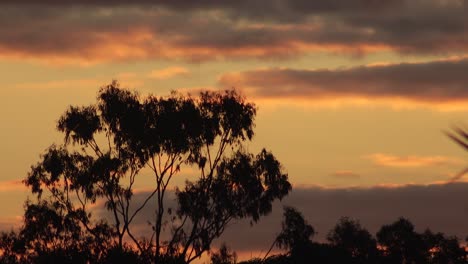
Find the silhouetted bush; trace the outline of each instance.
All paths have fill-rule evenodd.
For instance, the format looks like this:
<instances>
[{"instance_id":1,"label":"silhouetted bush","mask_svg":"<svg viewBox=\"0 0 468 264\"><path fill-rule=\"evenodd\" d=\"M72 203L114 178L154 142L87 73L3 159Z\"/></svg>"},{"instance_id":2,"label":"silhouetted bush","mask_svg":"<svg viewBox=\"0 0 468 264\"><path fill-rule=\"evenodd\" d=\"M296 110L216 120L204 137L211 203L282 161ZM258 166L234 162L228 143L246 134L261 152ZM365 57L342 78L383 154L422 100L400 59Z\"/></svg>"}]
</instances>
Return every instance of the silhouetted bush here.
<instances>
[{"instance_id":1,"label":"silhouetted bush","mask_svg":"<svg viewBox=\"0 0 468 264\"><path fill-rule=\"evenodd\" d=\"M377 240L357 221L344 217L339 220L337 224L328 234L327 239L329 243L320 243L309 240L314 229L310 226L299 211L290 207L285 207L281 233L276 237L275 244L280 248L287 249L286 253L267 257L263 260L257 259L241 262L247 264L274 264L278 263L291 264L317 263L322 264L403 264L468 264L467 253L456 237L447 237L441 233L432 233L429 229L422 233L415 232L413 224L407 219L401 218L389 225L383 225L377 233Z\"/></svg>"}]
</instances>

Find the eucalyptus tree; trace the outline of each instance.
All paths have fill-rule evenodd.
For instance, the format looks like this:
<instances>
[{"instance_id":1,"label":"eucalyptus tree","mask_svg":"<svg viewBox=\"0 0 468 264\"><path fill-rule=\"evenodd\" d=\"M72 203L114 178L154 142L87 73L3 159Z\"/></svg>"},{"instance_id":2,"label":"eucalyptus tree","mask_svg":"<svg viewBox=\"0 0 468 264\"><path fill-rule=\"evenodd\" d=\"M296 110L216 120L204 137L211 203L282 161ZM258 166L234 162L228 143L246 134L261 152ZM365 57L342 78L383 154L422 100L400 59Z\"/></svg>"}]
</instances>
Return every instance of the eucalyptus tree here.
<instances>
[{"instance_id":1,"label":"eucalyptus tree","mask_svg":"<svg viewBox=\"0 0 468 264\"><path fill-rule=\"evenodd\" d=\"M34 165L24 182L36 196L36 201L29 202L29 207L35 204L52 205L57 216L71 220L74 230L67 230L67 225L62 226L65 233L73 231L77 234L76 239L88 236L103 240L122 250L129 246L137 248L141 256L151 256L157 263L172 258L184 262L191 262L210 249L212 241L221 235L230 222L237 219L249 219L255 223L263 216L271 212L273 201L283 198L291 189L287 174L272 153L264 149L257 154L248 153L245 143L253 139L256 105L247 101L234 90L219 92L202 92L195 97L174 92L167 96L141 96L135 92L120 88L116 81L99 89L96 103L88 106L70 106L58 121L57 129L63 134L63 142L54 144L43 154L38 164ZM155 204L154 216L144 238L134 232L135 218L149 208L149 204ZM196 176L181 186L171 187L172 180L186 167L196 172ZM138 181L145 182L147 187L151 189L140 204L135 199L135 185ZM96 206L102 203L111 215L110 219L103 218L95 213ZM167 196L172 190L175 194L177 207L173 209L167 205Z\"/></svg>"}]
</instances>

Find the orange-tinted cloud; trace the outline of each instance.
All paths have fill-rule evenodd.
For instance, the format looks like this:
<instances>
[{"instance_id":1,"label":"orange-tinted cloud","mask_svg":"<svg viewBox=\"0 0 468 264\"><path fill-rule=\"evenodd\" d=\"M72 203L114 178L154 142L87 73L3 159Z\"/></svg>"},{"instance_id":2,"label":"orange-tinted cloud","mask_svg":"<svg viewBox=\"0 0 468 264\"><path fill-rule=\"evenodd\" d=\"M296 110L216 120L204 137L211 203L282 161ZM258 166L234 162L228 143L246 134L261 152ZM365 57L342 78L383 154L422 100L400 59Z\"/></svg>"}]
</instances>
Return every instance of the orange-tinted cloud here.
<instances>
[{"instance_id":1,"label":"orange-tinted cloud","mask_svg":"<svg viewBox=\"0 0 468 264\"><path fill-rule=\"evenodd\" d=\"M460 164L463 162L459 159L451 157L439 156L419 156L415 155L405 156L399 156L387 154L379 153L368 155L364 158L370 159L374 164L381 166L390 167L427 167L434 166L449 165Z\"/></svg>"},{"instance_id":2,"label":"orange-tinted cloud","mask_svg":"<svg viewBox=\"0 0 468 264\"><path fill-rule=\"evenodd\" d=\"M19 180L12 180L10 181L4 181L0 182L0 192L7 192L26 191L27 189L23 183Z\"/></svg>"},{"instance_id":3,"label":"orange-tinted cloud","mask_svg":"<svg viewBox=\"0 0 468 264\"><path fill-rule=\"evenodd\" d=\"M87 93L95 94L97 88L101 87L109 83L112 80L103 78L101 79L73 79L59 80L39 82L29 82L17 83L11 87L17 89L38 90L72 89L80 89ZM143 85L143 80L135 76L130 73L123 73L116 76L121 84L125 87L137 87Z\"/></svg>"},{"instance_id":4,"label":"orange-tinted cloud","mask_svg":"<svg viewBox=\"0 0 468 264\"><path fill-rule=\"evenodd\" d=\"M332 173L331 176L338 178L345 179L355 179L360 178L360 175L352 171L348 170L339 170Z\"/></svg>"},{"instance_id":5,"label":"orange-tinted cloud","mask_svg":"<svg viewBox=\"0 0 468 264\"><path fill-rule=\"evenodd\" d=\"M163 79L167 79L179 76L185 76L189 74L189 72L186 68L174 66L175 67L170 67L158 70L151 71L148 75L148 77L161 80Z\"/></svg>"},{"instance_id":6,"label":"orange-tinted cloud","mask_svg":"<svg viewBox=\"0 0 468 264\"><path fill-rule=\"evenodd\" d=\"M409 53L426 54L448 54L468 51L466 8L466 1L448 0L407 1L403 0L381 1L352 0L348 1L331 1L281 0L272 2L265 0L239 1L136 1L114 0L107 1L77 0L72 7L63 1L50 0L38 2L30 0L0 2L0 56L27 59L36 59L59 63L89 63L101 61L163 59L207 60L231 58L272 58L297 56L318 50L323 51L359 54L382 50L390 50L405 54Z\"/></svg>"},{"instance_id":7,"label":"orange-tinted cloud","mask_svg":"<svg viewBox=\"0 0 468 264\"><path fill-rule=\"evenodd\" d=\"M76 80L61 80L41 82L29 82L19 83L14 86L14 88L19 89L55 89L68 88L72 89L89 88L93 92L95 92L96 87L104 86L107 82L94 79L78 79Z\"/></svg>"},{"instance_id":8,"label":"orange-tinted cloud","mask_svg":"<svg viewBox=\"0 0 468 264\"><path fill-rule=\"evenodd\" d=\"M0 231L8 232L12 230L18 229L21 225L23 218L22 220L22 216L11 216L9 217L2 217L0 220Z\"/></svg>"},{"instance_id":9,"label":"orange-tinted cloud","mask_svg":"<svg viewBox=\"0 0 468 264\"><path fill-rule=\"evenodd\" d=\"M220 77L219 84L224 87L232 86L242 88L250 95L260 98L267 99L282 98L280 99L333 100L342 98L380 100L388 99L396 103L405 101L412 102L438 104L462 102L468 101L468 75L466 71L468 67L468 59L460 59L456 60L445 60L420 63L408 63L358 67L342 69L319 69L315 70L282 68L271 68L232 73L228 73Z\"/></svg>"}]
</instances>

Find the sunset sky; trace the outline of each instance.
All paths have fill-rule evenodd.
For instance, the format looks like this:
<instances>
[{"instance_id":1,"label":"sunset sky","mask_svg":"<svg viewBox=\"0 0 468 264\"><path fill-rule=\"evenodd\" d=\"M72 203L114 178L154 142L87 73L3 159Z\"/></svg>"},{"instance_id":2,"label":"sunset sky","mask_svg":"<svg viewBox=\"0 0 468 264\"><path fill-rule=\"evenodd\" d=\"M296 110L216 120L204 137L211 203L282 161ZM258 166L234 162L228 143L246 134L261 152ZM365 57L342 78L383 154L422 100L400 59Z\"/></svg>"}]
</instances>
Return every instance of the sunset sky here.
<instances>
[{"instance_id":1,"label":"sunset sky","mask_svg":"<svg viewBox=\"0 0 468 264\"><path fill-rule=\"evenodd\" d=\"M5 230L20 224L27 191L20 182L47 147L63 139L55 129L57 120L69 105L86 105L94 102L99 88L115 79L128 88L142 94L167 95L170 90L191 91L236 88L259 107L256 122L256 135L247 148L255 153L263 147L272 151L284 166L296 190L282 203L297 206L323 238L340 216L347 215L358 219L371 231L402 216L409 217L420 230L426 227L463 238L468 235L468 175L454 183L450 179L467 166L467 153L443 134L454 127L468 127L468 0L327 0L240 0L236 1L92 0L2 0L0 4L0 166L0 229ZM250 232L259 234L249 247L237 241L246 240L236 230L245 223L232 228L224 238L235 249L246 254L267 250L280 226L281 205L277 205L272 215L257 229L255 225Z\"/></svg>"}]
</instances>

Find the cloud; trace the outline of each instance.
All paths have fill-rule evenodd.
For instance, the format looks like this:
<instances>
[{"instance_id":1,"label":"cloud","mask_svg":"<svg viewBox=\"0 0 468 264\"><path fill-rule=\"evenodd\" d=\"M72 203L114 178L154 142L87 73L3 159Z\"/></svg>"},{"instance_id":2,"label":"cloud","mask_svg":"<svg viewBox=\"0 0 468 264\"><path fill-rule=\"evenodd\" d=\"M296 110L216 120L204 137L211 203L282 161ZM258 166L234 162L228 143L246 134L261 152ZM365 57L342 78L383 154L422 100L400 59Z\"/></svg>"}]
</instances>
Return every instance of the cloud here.
<instances>
[{"instance_id":1,"label":"cloud","mask_svg":"<svg viewBox=\"0 0 468 264\"><path fill-rule=\"evenodd\" d=\"M163 79L167 79L179 76L184 76L189 74L189 72L186 68L180 67L174 66L176 67L170 67L163 69L159 70L155 70L148 74L148 77L161 80Z\"/></svg>"},{"instance_id":2,"label":"cloud","mask_svg":"<svg viewBox=\"0 0 468 264\"><path fill-rule=\"evenodd\" d=\"M374 235L382 225L391 223L401 217L409 218L420 232L429 227L432 231L442 232L451 235L455 235L462 239L467 235L466 220L468 216L468 191L467 193L468 183L460 182L461 183L418 185L386 185L363 188L356 187L352 188L308 187L295 187L290 195L281 202L276 202L273 207L273 212L252 226L249 221L240 220L232 223L215 243L215 248L225 241L230 247L248 257L250 252L254 254L264 254L268 249L281 228L282 214L282 207L286 205L293 206L299 209L318 233L314 239L318 241L325 241L327 233L337 222L340 217L347 216L358 220ZM154 203L148 206L142 211L142 215L134 221L133 233L142 236L147 234L149 227L147 221L154 221ZM174 193L169 191L167 199L167 207L175 208ZM137 203L142 202L149 192L137 192L134 197ZM105 211L100 211L100 215L111 215Z\"/></svg>"},{"instance_id":3,"label":"cloud","mask_svg":"<svg viewBox=\"0 0 468 264\"><path fill-rule=\"evenodd\" d=\"M2 219L0 221L0 232L3 232L1 231L7 232L11 230L16 230L20 228L23 218L22 216L15 216L13 217L2 217Z\"/></svg>"},{"instance_id":4,"label":"cloud","mask_svg":"<svg viewBox=\"0 0 468 264\"><path fill-rule=\"evenodd\" d=\"M74 80L61 80L41 82L27 82L15 84L13 88L20 89L55 89L70 88L74 89L91 88L94 93L94 89L95 89L106 84L107 82L96 79L76 79Z\"/></svg>"},{"instance_id":5,"label":"cloud","mask_svg":"<svg viewBox=\"0 0 468 264\"><path fill-rule=\"evenodd\" d=\"M250 252L255 256L262 256L268 249L281 228L282 214L283 205L293 206L300 210L308 221L318 233L313 239L317 241L325 241L328 231L332 229L340 217L347 216L360 221L362 225L374 235L382 225L391 223L401 217L409 218L419 232L429 228L434 231L456 236L463 240L467 236L466 220L468 216L468 182L458 183L419 185L386 185L363 188L335 188L315 186L303 187L295 187L290 195L281 202L274 203L272 213L252 226L249 221L236 221L232 223L215 243L214 248L224 242L244 256L250 257ZM139 236L147 235L151 228L146 221L153 221L155 202L150 202L133 223L133 233ZM20 221L18 217L11 217L0 222L0 230L9 230L14 223L16 227ZM104 209L98 209L104 206L101 204L96 206L94 215L112 218L111 214ZM174 192L170 190L167 194L167 201L166 208L175 208ZM149 192L135 192L133 199L138 204L145 200ZM131 206L130 211L136 208Z\"/></svg>"},{"instance_id":6,"label":"cloud","mask_svg":"<svg viewBox=\"0 0 468 264\"><path fill-rule=\"evenodd\" d=\"M450 157L440 156L418 156L414 155L406 156L399 156L381 153L370 154L364 157L369 159L375 164L380 166L389 167L425 167L447 165L460 164L463 162L459 159Z\"/></svg>"},{"instance_id":7,"label":"cloud","mask_svg":"<svg viewBox=\"0 0 468 264\"><path fill-rule=\"evenodd\" d=\"M49 81L35 82L29 82L17 83L11 87L15 89L36 90L47 90L70 89L74 89L84 91L91 94L95 94L97 88L104 86L111 82L111 78L103 78L99 79L70 79ZM125 87L133 87L131 88L142 86L144 82L140 79L130 73L123 73L116 76L121 84Z\"/></svg>"},{"instance_id":8,"label":"cloud","mask_svg":"<svg viewBox=\"0 0 468 264\"><path fill-rule=\"evenodd\" d=\"M268 18L274 20L283 20L281 19L293 20L302 19L299 17L289 17L293 15L312 13L337 12L344 12L359 11L360 9L371 10L380 10L393 7L400 7L405 2L401 0L389 0L384 2L376 1L371 2L367 0L350 0L345 2L337 0L331 0L326 2L315 0L288 0L276 0L272 1L266 0L250 0L228 1L203 0L199 1L192 1L176 0L172 1L158 0L108 0L104 1L94 0L77 0L73 2L75 6L108 7L115 5L129 7L135 6L154 7L162 7L177 11L192 10L222 10L233 13L238 16L258 18ZM37 6L38 2L34 0L2 0L1 4L26 6L30 5ZM69 5L69 1L57 0L45 0L40 2L40 6L65 7ZM257 10L261 7L265 10Z\"/></svg>"},{"instance_id":9,"label":"cloud","mask_svg":"<svg viewBox=\"0 0 468 264\"><path fill-rule=\"evenodd\" d=\"M9 181L4 181L0 182L0 192L22 192L27 190L27 189L21 180L13 180Z\"/></svg>"},{"instance_id":10,"label":"cloud","mask_svg":"<svg viewBox=\"0 0 468 264\"><path fill-rule=\"evenodd\" d=\"M289 205L298 208L318 233L313 240L324 241L328 232L337 222L340 217L347 216L360 221L362 225L374 235L382 225L391 223L401 217L408 218L415 225L417 230L421 232L426 228L430 228L431 230L457 236L461 239L465 239L467 230L465 220L468 215L468 206L466 202L468 195L464 188L468 187L466 183L458 184L432 185L423 186L419 185L411 185L395 187L354 188L350 189L326 189L317 187L309 188L297 188L281 203L276 204L271 215L251 227L247 221L242 221L229 228L219 241L225 241L235 250L245 252L266 252L273 241L275 236L281 230L282 210L282 205Z\"/></svg>"},{"instance_id":11,"label":"cloud","mask_svg":"<svg viewBox=\"0 0 468 264\"><path fill-rule=\"evenodd\" d=\"M337 1L276 0L228 1L153 1L145 0L133 1L115 0L105 1L79 0L70 5L65 1L51 0L38 2L33 0L7 1L0 2L0 54L4 57L37 59L65 63L157 59L186 60L193 61L232 58L284 58L317 51L339 52L359 54L383 50L419 54L448 54L468 52L466 1L454 0L408 0L374 1L363 0Z\"/></svg>"},{"instance_id":12,"label":"cloud","mask_svg":"<svg viewBox=\"0 0 468 264\"><path fill-rule=\"evenodd\" d=\"M365 66L341 69L319 69L315 70L282 68L271 68L224 74L219 80L219 86L232 86L243 88L250 94L257 97L264 98L321 99L352 98L379 99L400 99L418 102L439 104L450 102L464 102L468 100L468 76L466 72L468 68L468 59L433 61L421 63L407 63L373 66Z\"/></svg>"},{"instance_id":13,"label":"cloud","mask_svg":"<svg viewBox=\"0 0 468 264\"><path fill-rule=\"evenodd\" d=\"M345 179L355 179L360 178L360 175L352 171L346 170L340 170L332 173L331 176L338 178Z\"/></svg>"},{"instance_id":14,"label":"cloud","mask_svg":"<svg viewBox=\"0 0 468 264\"><path fill-rule=\"evenodd\" d=\"M451 182L456 182L463 178L468 172L468 168L466 168L461 171L460 171L454 175L450 175L451 177L448 182L453 183Z\"/></svg>"}]
</instances>

